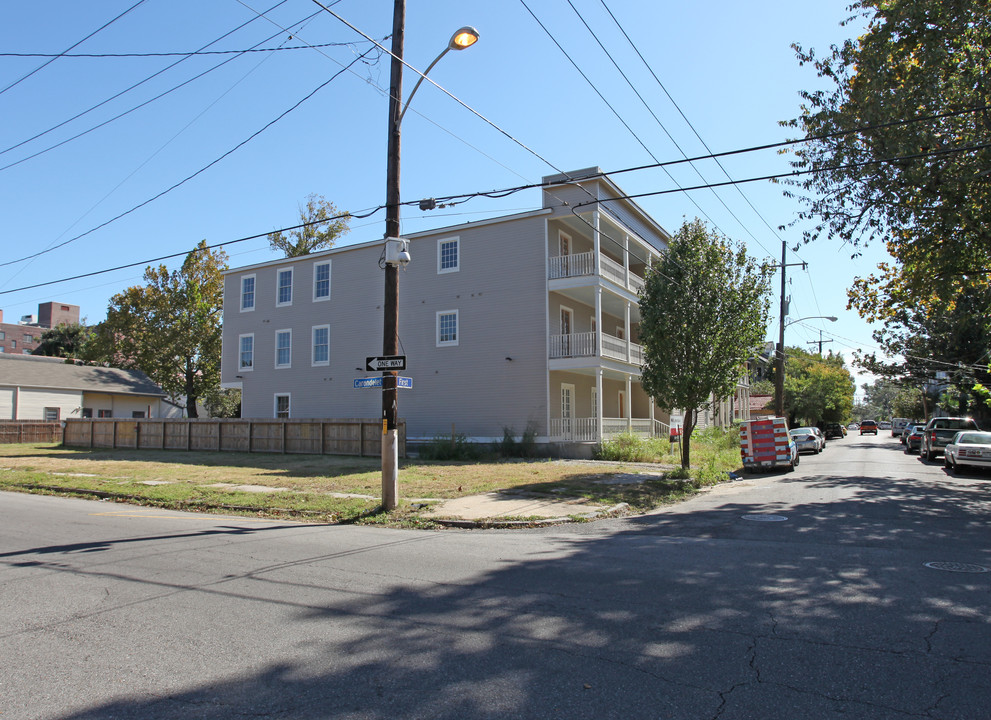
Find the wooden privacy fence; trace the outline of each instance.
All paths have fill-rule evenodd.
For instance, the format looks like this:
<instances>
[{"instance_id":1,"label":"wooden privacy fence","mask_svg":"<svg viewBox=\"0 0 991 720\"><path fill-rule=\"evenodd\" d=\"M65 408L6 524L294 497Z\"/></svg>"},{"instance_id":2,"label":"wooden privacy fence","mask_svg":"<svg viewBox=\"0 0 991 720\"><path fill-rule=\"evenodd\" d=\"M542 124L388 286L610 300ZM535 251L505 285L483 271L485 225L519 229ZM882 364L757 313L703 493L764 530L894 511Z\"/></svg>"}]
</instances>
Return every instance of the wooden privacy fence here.
<instances>
[{"instance_id":1,"label":"wooden privacy fence","mask_svg":"<svg viewBox=\"0 0 991 720\"><path fill-rule=\"evenodd\" d=\"M108 419L72 419L66 421L63 439L64 446L103 448L158 449L192 451L213 451L376 456L381 455L382 421L366 419L291 419L285 420L213 419ZM400 421L399 433L400 455L405 457L405 422Z\"/></svg>"},{"instance_id":2,"label":"wooden privacy fence","mask_svg":"<svg viewBox=\"0 0 991 720\"><path fill-rule=\"evenodd\" d=\"M0 421L0 444L43 442L48 443L61 442L63 434L61 422L49 422L38 420L30 420L18 421Z\"/></svg>"}]
</instances>

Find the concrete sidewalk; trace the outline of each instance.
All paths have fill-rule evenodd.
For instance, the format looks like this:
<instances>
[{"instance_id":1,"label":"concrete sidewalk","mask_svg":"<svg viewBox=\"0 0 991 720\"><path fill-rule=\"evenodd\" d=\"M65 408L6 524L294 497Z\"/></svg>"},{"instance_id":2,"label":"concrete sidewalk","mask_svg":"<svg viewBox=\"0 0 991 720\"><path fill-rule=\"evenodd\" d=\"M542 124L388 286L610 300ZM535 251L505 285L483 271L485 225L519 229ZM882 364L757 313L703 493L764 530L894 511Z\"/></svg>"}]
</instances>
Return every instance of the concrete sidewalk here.
<instances>
[{"instance_id":1,"label":"concrete sidewalk","mask_svg":"<svg viewBox=\"0 0 991 720\"><path fill-rule=\"evenodd\" d=\"M576 519L590 519L621 512L628 506L624 503L613 506L594 505L585 503L579 498L549 498L545 496L518 492L491 492L448 500L434 504L423 512L423 516L444 524L464 527L531 524L547 524L572 521Z\"/></svg>"}]
</instances>

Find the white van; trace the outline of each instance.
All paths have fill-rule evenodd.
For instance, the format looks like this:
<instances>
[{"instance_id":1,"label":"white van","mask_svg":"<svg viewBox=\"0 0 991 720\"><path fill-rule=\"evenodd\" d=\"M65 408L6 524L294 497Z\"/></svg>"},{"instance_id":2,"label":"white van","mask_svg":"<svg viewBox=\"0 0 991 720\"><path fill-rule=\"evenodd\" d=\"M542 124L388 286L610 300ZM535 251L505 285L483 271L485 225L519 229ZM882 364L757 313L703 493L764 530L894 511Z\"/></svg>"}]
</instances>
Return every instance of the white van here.
<instances>
[{"instance_id":1,"label":"white van","mask_svg":"<svg viewBox=\"0 0 991 720\"><path fill-rule=\"evenodd\" d=\"M910 424L911 420L907 418L892 417L891 420L891 433L892 437L901 437L906 426Z\"/></svg>"}]
</instances>

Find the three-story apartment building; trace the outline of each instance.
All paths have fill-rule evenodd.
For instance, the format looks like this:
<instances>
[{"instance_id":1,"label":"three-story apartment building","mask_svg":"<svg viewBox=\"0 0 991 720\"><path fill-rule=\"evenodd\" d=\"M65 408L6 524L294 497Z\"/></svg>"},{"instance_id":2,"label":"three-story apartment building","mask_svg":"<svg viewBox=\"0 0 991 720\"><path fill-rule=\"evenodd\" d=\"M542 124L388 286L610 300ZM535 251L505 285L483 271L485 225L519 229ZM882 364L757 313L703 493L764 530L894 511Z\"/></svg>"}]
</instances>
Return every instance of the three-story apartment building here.
<instances>
[{"instance_id":1,"label":"three-story apartment building","mask_svg":"<svg viewBox=\"0 0 991 720\"><path fill-rule=\"evenodd\" d=\"M595 168L546 178L541 209L407 236L412 262L400 273L399 334L413 388L399 390L399 412L411 440L458 432L478 441L500 441L505 429L535 429L539 442L591 444L625 430L644 435L667 434L668 410L657 408L640 385L642 350L637 342L640 317L638 297L646 270L665 248L670 235L608 179ZM384 279L380 267L382 240L228 270L225 276L222 386L242 389L242 417L266 418L381 417L381 391L354 388L354 379L366 376L364 358L382 354Z\"/></svg>"}]
</instances>

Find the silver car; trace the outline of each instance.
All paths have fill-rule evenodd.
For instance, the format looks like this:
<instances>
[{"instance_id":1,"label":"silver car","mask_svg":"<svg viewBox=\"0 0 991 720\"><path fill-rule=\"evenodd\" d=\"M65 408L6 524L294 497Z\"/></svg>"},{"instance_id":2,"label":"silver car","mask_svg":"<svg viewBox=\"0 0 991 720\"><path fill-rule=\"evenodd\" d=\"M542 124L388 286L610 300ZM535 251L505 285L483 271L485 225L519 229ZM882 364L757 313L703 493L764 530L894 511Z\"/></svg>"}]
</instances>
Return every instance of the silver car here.
<instances>
[{"instance_id":1,"label":"silver car","mask_svg":"<svg viewBox=\"0 0 991 720\"><path fill-rule=\"evenodd\" d=\"M817 428L805 427L792 429L789 433L793 441L796 443L799 453L806 452L810 452L814 454L818 454L822 448L821 436L816 433Z\"/></svg>"}]
</instances>

